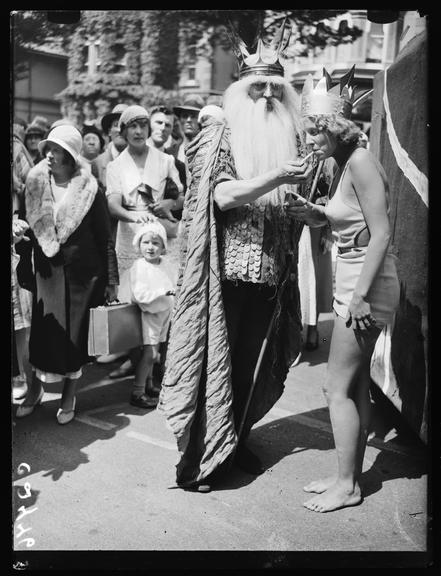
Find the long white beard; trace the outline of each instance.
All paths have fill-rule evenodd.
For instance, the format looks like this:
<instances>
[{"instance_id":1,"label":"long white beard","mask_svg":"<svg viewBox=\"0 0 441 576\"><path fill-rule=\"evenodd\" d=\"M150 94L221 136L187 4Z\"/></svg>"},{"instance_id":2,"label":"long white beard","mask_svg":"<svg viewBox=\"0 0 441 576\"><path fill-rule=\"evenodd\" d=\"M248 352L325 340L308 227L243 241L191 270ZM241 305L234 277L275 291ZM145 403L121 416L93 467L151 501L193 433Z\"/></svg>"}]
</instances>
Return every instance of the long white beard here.
<instances>
[{"instance_id":1,"label":"long white beard","mask_svg":"<svg viewBox=\"0 0 441 576\"><path fill-rule=\"evenodd\" d=\"M275 98L271 98L272 110L267 110L267 103L265 98L261 98L255 102L246 94L236 94L225 110L227 121L231 131L231 148L238 176L243 179L249 179L281 166L285 160L298 158L296 135L297 131L294 119L294 113L280 101ZM293 190L292 186L283 185L256 200L256 204L278 204L283 202L287 189Z\"/></svg>"}]
</instances>

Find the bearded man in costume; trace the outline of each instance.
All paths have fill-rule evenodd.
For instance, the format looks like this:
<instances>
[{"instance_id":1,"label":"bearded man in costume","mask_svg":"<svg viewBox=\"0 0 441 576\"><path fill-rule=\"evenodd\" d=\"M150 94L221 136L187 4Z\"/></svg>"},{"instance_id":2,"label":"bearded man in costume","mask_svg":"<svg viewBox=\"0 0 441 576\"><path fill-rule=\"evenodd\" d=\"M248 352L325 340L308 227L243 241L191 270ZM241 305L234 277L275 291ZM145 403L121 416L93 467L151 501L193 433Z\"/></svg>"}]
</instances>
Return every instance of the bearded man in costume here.
<instances>
[{"instance_id":1,"label":"bearded man in costume","mask_svg":"<svg viewBox=\"0 0 441 576\"><path fill-rule=\"evenodd\" d=\"M256 53L250 55L242 41L235 37L235 51L240 60L240 78L227 89L224 96L225 123L212 120L186 148L191 180L184 204L180 271L177 296L170 334L166 371L159 406L176 438L180 454L177 466L177 486L205 492L226 472L232 462L248 472L257 474L263 471L260 461L245 444L252 426L266 414L280 397L289 368L300 352L302 330L296 269L298 240L301 226L286 215L287 196L291 191L306 196L313 167L302 159L305 155L297 94L283 75L284 69L278 58L284 48L283 25L270 48L259 39ZM260 367L254 387L253 378L257 363ZM258 360L267 335L266 352Z\"/></svg>"}]
</instances>

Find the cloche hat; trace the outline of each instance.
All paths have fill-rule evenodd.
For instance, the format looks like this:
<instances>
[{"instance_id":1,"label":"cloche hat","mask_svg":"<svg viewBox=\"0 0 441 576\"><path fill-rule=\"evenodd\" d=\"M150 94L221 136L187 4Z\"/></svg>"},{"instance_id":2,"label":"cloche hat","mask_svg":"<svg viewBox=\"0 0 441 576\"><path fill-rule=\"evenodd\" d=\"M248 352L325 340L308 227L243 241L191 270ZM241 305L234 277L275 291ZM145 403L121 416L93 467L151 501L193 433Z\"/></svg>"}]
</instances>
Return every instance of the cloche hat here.
<instances>
[{"instance_id":1,"label":"cloche hat","mask_svg":"<svg viewBox=\"0 0 441 576\"><path fill-rule=\"evenodd\" d=\"M119 128L121 132L130 123L140 119L149 119L149 115L146 109L139 105L131 105L126 108L122 113L119 120Z\"/></svg>"},{"instance_id":2,"label":"cloche hat","mask_svg":"<svg viewBox=\"0 0 441 576\"><path fill-rule=\"evenodd\" d=\"M77 162L82 148L82 137L80 132L75 126L67 125L60 125L52 129L46 139L39 142L38 147L39 152L42 154L47 143L51 142L59 145L71 155L76 163Z\"/></svg>"}]
</instances>

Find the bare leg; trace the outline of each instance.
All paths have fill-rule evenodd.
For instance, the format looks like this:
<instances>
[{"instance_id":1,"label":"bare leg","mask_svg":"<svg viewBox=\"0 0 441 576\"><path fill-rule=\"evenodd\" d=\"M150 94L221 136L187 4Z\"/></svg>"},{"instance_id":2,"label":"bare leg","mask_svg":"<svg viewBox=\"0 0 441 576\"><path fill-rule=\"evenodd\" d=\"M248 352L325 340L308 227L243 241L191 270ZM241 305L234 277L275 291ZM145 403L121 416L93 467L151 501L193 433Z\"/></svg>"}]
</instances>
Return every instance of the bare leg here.
<instances>
[{"instance_id":1,"label":"bare leg","mask_svg":"<svg viewBox=\"0 0 441 576\"><path fill-rule=\"evenodd\" d=\"M359 373L355 378L353 394L353 398L358 412L360 427L359 441L357 449L357 456L356 477L359 478L362 472L362 468L368 435L371 411L371 404L369 391L370 381L369 365L364 363ZM337 481L337 473L328 477L311 482L302 489L306 492L319 493L323 493L332 485Z\"/></svg>"},{"instance_id":2,"label":"bare leg","mask_svg":"<svg viewBox=\"0 0 441 576\"><path fill-rule=\"evenodd\" d=\"M14 399L20 399L26 396L28 388L28 382L30 382L32 378L31 373L31 367L28 360L28 354L29 328L21 328L23 329L16 330L14 334L15 338L18 370L19 374L13 377L12 380L13 389L12 391Z\"/></svg>"},{"instance_id":3,"label":"bare leg","mask_svg":"<svg viewBox=\"0 0 441 576\"><path fill-rule=\"evenodd\" d=\"M354 392L354 400L356 404L359 416L360 426L358 444L357 449L356 478L360 478L362 471L365 451L368 437L371 412L371 402L369 390L370 380L369 366L363 366L357 379L357 386Z\"/></svg>"},{"instance_id":4,"label":"bare leg","mask_svg":"<svg viewBox=\"0 0 441 576\"><path fill-rule=\"evenodd\" d=\"M28 328L23 328L15 331L16 344L17 348L17 357L20 374L26 376L26 380L31 369L28 360L29 353L28 350L29 335L30 329Z\"/></svg>"},{"instance_id":5,"label":"bare leg","mask_svg":"<svg viewBox=\"0 0 441 576\"><path fill-rule=\"evenodd\" d=\"M26 406L30 406L34 405L37 401L41 393L43 386L42 381L38 379L35 372L33 372L30 385L28 386L28 390L25 398L22 405Z\"/></svg>"},{"instance_id":6,"label":"bare leg","mask_svg":"<svg viewBox=\"0 0 441 576\"><path fill-rule=\"evenodd\" d=\"M75 379L65 378L62 394L60 405L60 407L62 410L67 412L72 410L74 407L75 396L78 380L79 379Z\"/></svg>"},{"instance_id":7,"label":"bare leg","mask_svg":"<svg viewBox=\"0 0 441 576\"><path fill-rule=\"evenodd\" d=\"M146 379L151 377L153 366L154 360L156 356L156 351L154 346L150 345L144 345L143 347L142 354L138 362L136 367L134 384L133 391L134 396L142 396L145 391Z\"/></svg>"},{"instance_id":8,"label":"bare leg","mask_svg":"<svg viewBox=\"0 0 441 576\"><path fill-rule=\"evenodd\" d=\"M325 512L348 506L355 505L362 501L361 494L358 482L358 475L360 466L358 453L360 444L360 437L361 423L357 404L350 396L350 391L359 385L362 366L366 363L366 350L363 350L352 329L346 327L343 318L337 317L334 324L325 389L325 394L328 403L337 455L338 465L338 473L336 478L321 481L321 493L305 503L305 507L318 512ZM358 402L367 395L358 393ZM366 407L362 407L361 414L367 414ZM311 491L311 484L306 487Z\"/></svg>"}]
</instances>

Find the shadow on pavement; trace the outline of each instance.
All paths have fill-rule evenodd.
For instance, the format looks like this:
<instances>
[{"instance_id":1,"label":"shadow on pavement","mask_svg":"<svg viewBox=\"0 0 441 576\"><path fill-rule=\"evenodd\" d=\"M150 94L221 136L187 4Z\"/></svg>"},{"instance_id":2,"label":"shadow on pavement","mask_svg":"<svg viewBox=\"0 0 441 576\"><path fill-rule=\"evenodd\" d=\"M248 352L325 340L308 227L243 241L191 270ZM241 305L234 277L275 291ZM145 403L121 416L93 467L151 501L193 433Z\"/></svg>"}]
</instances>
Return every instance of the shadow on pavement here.
<instances>
[{"instance_id":1,"label":"shadow on pavement","mask_svg":"<svg viewBox=\"0 0 441 576\"><path fill-rule=\"evenodd\" d=\"M312 450L334 451L335 447L331 432L325 429L320 429L320 423L329 423L329 415L326 408L319 408L311 411L279 419L252 429L249 439L249 448L258 455L266 471L271 472L271 468L287 457L295 458L296 453ZM423 443L416 438L402 435L395 437L391 442L376 443L379 452L369 469L362 474L361 482L365 498L381 490L383 482L400 478L414 479L422 477L427 471L427 450ZM226 477L214 489L219 490L229 490L239 488L254 482L257 477L243 472L234 466ZM319 426L313 427L298 421L302 416L315 421ZM317 478L321 477L321 470L317 468ZM335 459L335 453L330 456ZM365 460L364 468L368 465Z\"/></svg>"},{"instance_id":2,"label":"shadow on pavement","mask_svg":"<svg viewBox=\"0 0 441 576\"><path fill-rule=\"evenodd\" d=\"M266 471L271 471L272 467L288 456L295 458L296 453L308 450L331 450L335 447L332 437L328 432L302 424L296 420L297 416L302 416L322 420L326 418L327 409L317 409L298 415L289 416L258 426L251 431L248 444L249 448L259 457ZM216 486L216 490L228 490L242 487L254 481L258 477L246 473L233 466L230 473Z\"/></svg>"},{"instance_id":3,"label":"shadow on pavement","mask_svg":"<svg viewBox=\"0 0 441 576\"><path fill-rule=\"evenodd\" d=\"M43 403L35 409L33 413L25 418L17 419L13 415L12 464L13 468L12 481L24 485L27 476L40 473L56 482L65 474L73 471L80 466L89 462L88 455L83 451L86 447L98 441L110 440L122 429L130 424L130 415L148 415L151 410L143 410L129 405L132 379L118 380L108 380L107 375L116 365L100 365L95 363L86 365L78 388L76 416L80 418L89 412L96 425L84 425L84 422L74 420L65 426L58 424L56 419L61 393L61 383L46 384L44 388L46 396ZM111 417L100 418L101 414L95 414L94 410L108 406ZM21 463L25 463L27 469L24 474L18 474L18 468ZM121 404L117 415L112 410L112 406L115 402ZM14 494L14 506L19 507L20 503ZM88 385L92 387L83 391Z\"/></svg>"},{"instance_id":4,"label":"shadow on pavement","mask_svg":"<svg viewBox=\"0 0 441 576\"><path fill-rule=\"evenodd\" d=\"M380 451L369 469L362 473L360 482L364 497L368 497L377 492L383 487L383 483L392 480L400 478L413 479L421 478L427 471L427 464L426 459L422 456L418 458L404 454L398 454L386 449Z\"/></svg>"}]
</instances>

